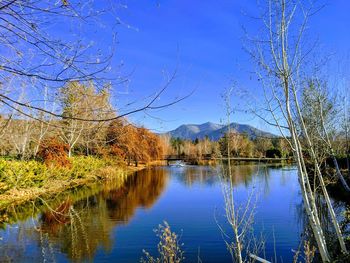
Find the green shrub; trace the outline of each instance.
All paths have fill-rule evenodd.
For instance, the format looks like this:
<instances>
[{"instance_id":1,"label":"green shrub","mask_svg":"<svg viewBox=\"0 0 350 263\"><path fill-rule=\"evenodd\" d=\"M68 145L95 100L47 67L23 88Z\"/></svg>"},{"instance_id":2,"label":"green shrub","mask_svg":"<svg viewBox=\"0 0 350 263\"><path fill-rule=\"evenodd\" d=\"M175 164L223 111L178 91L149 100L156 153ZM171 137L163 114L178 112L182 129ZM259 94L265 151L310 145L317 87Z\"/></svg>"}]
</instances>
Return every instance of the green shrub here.
<instances>
[{"instance_id":1,"label":"green shrub","mask_svg":"<svg viewBox=\"0 0 350 263\"><path fill-rule=\"evenodd\" d=\"M8 160L0 159L0 181L2 186L0 190L2 192L12 188L23 188L37 186L42 187L43 183L47 176L48 169L44 164L36 161L28 161Z\"/></svg>"},{"instance_id":2,"label":"green shrub","mask_svg":"<svg viewBox=\"0 0 350 263\"><path fill-rule=\"evenodd\" d=\"M50 183L50 180L60 180L69 181L74 179L89 178L98 178L111 176L115 177L121 175L120 171L117 169L120 165L114 161L96 158L89 156L87 157L81 156L72 158L70 167L54 166L48 166L41 162L33 160L28 161L18 160L8 160L0 158L0 194L1 194L11 189L23 189L33 187L40 188Z\"/></svg>"},{"instance_id":3,"label":"green shrub","mask_svg":"<svg viewBox=\"0 0 350 263\"><path fill-rule=\"evenodd\" d=\"M89 157L75 157L72 162L72 167L70 171L71 176L75 178L82 178L86 176L86 175L98 170L99 169L106 166L107 165L105 161L104 160L88 156Z\"/></svg>"}]
</instances>

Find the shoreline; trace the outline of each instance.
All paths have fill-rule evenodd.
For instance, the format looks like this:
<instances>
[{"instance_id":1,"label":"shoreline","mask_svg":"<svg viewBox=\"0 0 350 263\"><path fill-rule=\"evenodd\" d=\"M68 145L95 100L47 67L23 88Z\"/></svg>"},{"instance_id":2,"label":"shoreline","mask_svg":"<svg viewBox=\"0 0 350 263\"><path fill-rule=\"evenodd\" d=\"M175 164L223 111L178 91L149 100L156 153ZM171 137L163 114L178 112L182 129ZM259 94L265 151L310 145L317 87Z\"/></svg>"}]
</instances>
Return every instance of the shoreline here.
<instances>
[{"instance_id":1,"label":"shoreline","mask_svg":"<svg viewBox=\"0 0 350 263\"><path fill-rule=\"evenodd\" d=\"M37 200L43 197L50 199L55 195L60 193L72 191L77 188L87 186L112 180L125 180L127 177L136 172L151 166L142 164L137 167L133 166L120 165L116 164L117 165L109 165L92 171L87 174L85 178L79 178L73 179L69 178L55 179L50 179L41 187L37 187L37 186L19 189L12 189L0 195L0 213L10 207L22 205L29 202Z\"/></svg>"}]
</instances>

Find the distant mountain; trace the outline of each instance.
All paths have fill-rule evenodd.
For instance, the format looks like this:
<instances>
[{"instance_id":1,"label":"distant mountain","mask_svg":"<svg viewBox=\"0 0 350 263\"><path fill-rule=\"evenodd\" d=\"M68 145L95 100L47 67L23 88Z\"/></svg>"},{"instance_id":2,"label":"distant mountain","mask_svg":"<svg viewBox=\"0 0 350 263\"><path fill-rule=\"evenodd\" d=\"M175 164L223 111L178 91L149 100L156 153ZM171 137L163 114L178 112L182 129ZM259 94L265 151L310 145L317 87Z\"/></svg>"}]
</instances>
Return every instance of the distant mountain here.
<instances>
[{"instance_id":1,"label":"distant mountain","mask_svg":"<svg viewBox=\"0 0 350 263\"><path fill-rule=\"evenodd\" d=\"M197 139L204 139L207 135L210 140L218 140L226 133L228 129L228 125L214 124L216 123L207 122L199 125L193 124L182 125L178 127L178 128L167 133L172 137L177 138L193 140ZM241 134L248 134L249 138L254 139L258 137L266 137L273 138L278 136L271 133L263 131L246 124L230 123L231 129Z\"/></svg>"}]
</instances>

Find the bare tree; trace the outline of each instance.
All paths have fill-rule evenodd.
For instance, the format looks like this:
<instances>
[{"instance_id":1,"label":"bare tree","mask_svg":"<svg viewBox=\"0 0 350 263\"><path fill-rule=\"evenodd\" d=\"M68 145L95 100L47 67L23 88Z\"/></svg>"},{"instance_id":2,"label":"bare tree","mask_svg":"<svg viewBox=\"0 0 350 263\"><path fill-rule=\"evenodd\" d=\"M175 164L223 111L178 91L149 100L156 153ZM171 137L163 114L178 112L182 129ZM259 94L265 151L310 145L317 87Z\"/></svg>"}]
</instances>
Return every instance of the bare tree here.
<instances>
[{"instance_id":1,"label":"bare tree","mask_svg":"<svg viewBox=\"0 0 350 263\"><path fill-rule=\"evenodd\" d=\"M268 0L261 19L263 25L262 34L256 39L251 39L255 45L251 53L258 66L258 76L264 88L266 102L274 124L290 145L298 168L298 175L305 208L323 262L329 262L331 258L327 246L326 240L315 201L315 189L311 186L301 141L300 133L302 133L316 172L317 179L331 216L342 251L347 252L342 234L324 182L315 151L315 146L310 139L309 132L304 119L299 99L299 93L302 89L302 74L307 74L306 62L307 56L312 51L312 47L308 46L304 40L304 36L310 17L320 9L311 2L305 3L298 1L276 0Z\"/></svg>"},{"instance_id":2,"label":"bare tree","mask_svg":"<svg viewBox=\"0 0 350 263\"><path fill-rule=\"evenodd\" d=\"M45 137L49 132L51 127L50 128L50 123L54 121L52 116L48 115L43 112L39 112L38 119L39 120L35 120L36 132L34 140L35 144L33 151L33 155L35 158L37 154L40 146ZM46 109L48 108L48 96L49 96L47 87L45 87L44 92L44 101L43 108ZM53 111L57 105L55 100L51 103L51 110Z\"/></svg>"},{"instance_id":3,"label":"bare tree","mask_svg":"<svg viewBox=\"0 0 350 263\"><path fill-rule=\"evenodd\" d=\"M41 95L47 86L51 97L69 82L93 82L98 89L102 88L108 83L114 87L125 82L127 78L122 77L118 66L112 69L111 62L115 52L116 40L116 25L124 25L118 14L124 7L119 1L107 1L100 5L96 5L95 1L67 1L5 0L0 2L0 102L4 108L16 110L22 115L38 120L39 112L58 118L72 119L89 122L104 122L120 118L140 111L151 110L167 107L180 101L185 98L176 98L169 102L161 105L157 104L157 99L166 91L176 74L175 72L168 79L166 83L159 91L154 93L148 101L142 105L132 109L126 109L124 113L106 118L85 118L77 116L71 117L62 115L61 109L49 110L45 107ZM109 43L108 48L101 49L93 40L86 37L86 31L102 31L108 27L109 39L103 39L104 43ZM25 86L30 94L25 102L15 99L15 88L20 85Z\"/></svg>"},{"instance_id":4,"label":"bare tree","mask_svg":"<svg viewBox=\"0 0 350 263\"><path fill-rule=\"evenodd\" d=\"M325 155L325 157L331 157L335 167L337 176L346 191L350 193L350 189L345 179L340 170L331 139L332 133L334 134L335 130L333 126L333 121L339 119L334 117L338 114L335 106L335 102L330 100L326 87L325 88L326 83L322 83L319 79L308 80L307 86L304 90L303 97L305 101L304 101L302 109L305 126L306 126L309 132L310 140L314 146L314 151L319 163L323 162L319 155Z\"/></svg>"},{"instance_id":5,"label":"bare tree","mask_svg":"<svg viewBox=\"0 0 350 263\"><path fill-rule=\"evenodd\" d=\"M220 172L222 189L224 200L225 217L231 231L226 231L216 219L216 221L219 227L227 247L231 255L232 261L242 263L258 260L262 259L254 255L259 252L262 248L263 243L257 241L254 235L252 226L254 218L256 200L253 199L256 197L254 191L248 193L247 201L243 204L238 204L235 198L234 179L235 175L233 172L231 159L231 151L227 150L227 164L222 161ZM233 113L231 103L231 98L234 88L230 87L223 96L225 101L225 105L228 128L227 134L232 134L230 117ZM229 138L225 140L227 149L231 149L231 144L232 140ZM250 256L253 260L248 260ZM265 263L269 261L261 261Z\"/></svg>"}]
</instances>

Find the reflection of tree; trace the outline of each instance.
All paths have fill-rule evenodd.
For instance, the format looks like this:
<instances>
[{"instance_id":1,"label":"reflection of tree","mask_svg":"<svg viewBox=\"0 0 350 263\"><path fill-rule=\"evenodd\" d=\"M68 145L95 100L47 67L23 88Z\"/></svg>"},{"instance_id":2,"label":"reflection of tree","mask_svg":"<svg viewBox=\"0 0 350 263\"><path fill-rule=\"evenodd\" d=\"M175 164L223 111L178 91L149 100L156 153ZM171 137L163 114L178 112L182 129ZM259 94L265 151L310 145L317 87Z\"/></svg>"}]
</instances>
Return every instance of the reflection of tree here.
<instances>
[{"instance_id":1,"label":"reflection of tree","mask_svg":"<svg viewBox=\"0 0 350 263\"><path fill-rule=\"evenodd\" d=\"M137 207L141 206L143 207L150 208L159 197L162 192L165 188L168 178L166 169L148 169L140 172L135 176L130 176L122 188L116 189L103 194L108 206L110 219L111 218L115 220L127 222L133 215Z\"/></svg>"},{"instance_id":2,"label":"reflection of tree","mask_svg":"<svg viewBox=\"0 0 350 263\"><path fill-rule=\"evenodd\" d=\"M17 239L20 239L19 235L23 235L23 231L19 231L19 229L25 229L25 238L32 243L34 239L41 252L48 247L57 247L73 261L79 261L92 260L98 248L108 251L113 247L111 234L116 225L128 222L133 216L138 207L150 208L160 196L167 183L167 171L164 169L147 169L130 176L122 186L118 183L107 182L103 189L96 194L82 199L76 202L74 196L69 197L58 205L52 206L42 213L39 219L39 231L36 231L33 225L20 224L17 232L12 236L18 235ZM26 250L18 249L9 255L9 259L21 259ZM36 255L39 257L38 262L42 260L43 255Z\"/></svg>"},{"instance_id":3,"label":"reflection of tree","mask_svg":"<svg viewBox=\"0 0 350 263\"><path fill-rule=\"evenodd\" d=\"M20 205L11 205L0 211L0 228L5 228L7 224L13 224L19 221L25 221L31 218L36 217L41 214L41 212L46 210L48 206L56 208L59 208L62 204L68 200L73 203L77 202L84 199L85 200L89 197L97 194L102 191L109 191L113 189L120 188L126 182L127 176L122 176L115 180L109 181L103 184L90 184L82 186L77 187L60 193L55 196L48 199L44 197L42 198L38 198L32 202L27 202ZM1 215L6 218L1 218Z\"/></svg>"},{"instance_id":4,"label":"reflection of tree","mask_svg":"<svg viewBox=\"0 0 350 263\"><path fill-rule=\"evenodd\" d=\"M252 181L254 177L255 176L259 175L259 169L260 167L256 165L235 165L231 166L231 173L230 180L232 180L232 186L236 186L240 184L245 184L243 185L248 186ZM225 165L220 168L224 170L229 168ZM223 171L222 170L220 174L227 174L227 172ZM228 180L230 179L228 178L223 178Z\"/></svg>"},{"instance_id":5,"label":"reflection of tree","mask_svg":"<svg viewBox=\"0 0 350 263\"><path fill-rule=\"evenodd\" d=\"M23 233L21 225L19 225L18 228L9 228L7 232L10 238L9 239L11 240L2 240L1 236L0 243L0 262L12 262L12 259L16 259L16 261L20 262L24 262L25 256L25 244L23 238Z\"/></svg>"},{"instance_id":6,"label":"reflection of tree","mask_svg":"<svg viewBox=\"0 0 350 263\"><path fill-rule=\"evenodd\" d=\"M318 212L320 215L322 229L325 235L326 240L329 245L332 258L336 258L342 255L338 245L338 240L334 229L332 223L330 214L324 199L322 195L316 195L316 203ZM303 228L301 240L309 240L313 246L317 246L316 240L314 238L312 234L312 230L309 221L305 212L304 207L302 202L296 205L296 209L298 217L298 222ZM345 202L333 199L333 204L336 214L341 215L348 208ZM350 222L344 217L340 217L340 225L345 236L349 236L350 232ZM339 262L348 262L349 258L344 259L339 257ZM321 258L315 258L317 259L321 262Z\"/></svg>"},{"instance_id":7,"label":"reflection of tree","mask_svg":"<svg viewBox=\"0 0 350 263\"><path fill-rule=\"evenodd\" d=\"M48 220L53 213L51 211L42 214L42 230L51 236L53 242L57 242L63 252L67 254L69 258L79 261L83 259L92 259L95 254L98 247L102 247L105 251L109 251L112 247L112 240L110 235L116 224L124 223L130 220L139 206L150 208L158 198L165 187L167 177L164 170L158 169L153 170L149 169L140 172L133 176L130 176L122 187L116 188L106 188L97 195L89 197L87 200L78 202L70 206L67 213L60 213L68 216L69 220L68 224L56 215L56 221Z\"/></svg>"},{"instance_id":8,"label":"reflection of tree","mask_svg":"<svg viewBox=\"0 0 350 263\"><path fill-rule=\"evenodd\" d=\"M217 180L216 175L216 170L210 167L204 166L186 166L185 168L181 168L177 170L172 171L172 175L173 174L184 184L188 186L192 186L195 183L210 185L214 184Z\"/></svg>"},{"instance_id":9,"label":"reflection of tree","mask_svg":"<svg viewBox=\"0 0 350 263\"><path fill-rule=\"evenodd\" d=\"M206 166L187 166L184 168L175 168L171 171L173 175L177 177L177 179L187 186L191 186L196 183L204 185L212 185L216 183L219 179L218 174L226 174L219 170L228 168L225 164L223 167L219 167L216 169L212 167ZM232 174L231 180L232 180L234 186L241 184L248 186L250 185L254 177L261 177L265 182L265 187L269 188L268 187L268 178L270 174L267 170L267 166L263 165L249 164L244 165L235 165L231 166Z\"/></svg>"}]
</instances>

